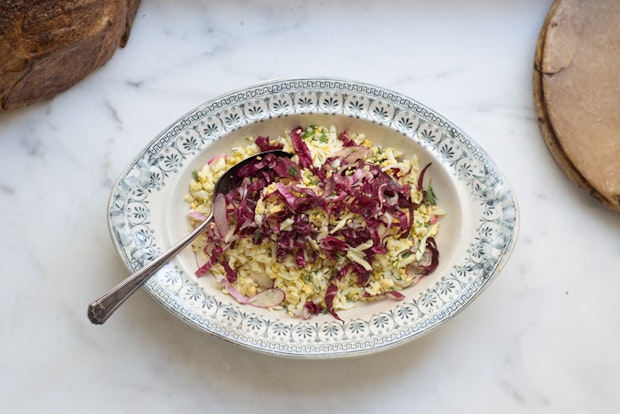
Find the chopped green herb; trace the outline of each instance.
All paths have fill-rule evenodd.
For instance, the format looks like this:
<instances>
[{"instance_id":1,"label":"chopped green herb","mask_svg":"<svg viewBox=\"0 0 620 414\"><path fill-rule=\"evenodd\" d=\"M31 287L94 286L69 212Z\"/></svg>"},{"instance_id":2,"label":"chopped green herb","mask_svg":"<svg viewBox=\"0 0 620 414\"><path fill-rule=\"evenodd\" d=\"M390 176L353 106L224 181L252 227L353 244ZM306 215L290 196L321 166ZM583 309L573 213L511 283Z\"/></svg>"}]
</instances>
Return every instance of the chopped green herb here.
<instances>
[{"instance_id":1,"label":"chopped green herb","mask_svg":"<svg viewBox=\"0 0 620 414\"><path fill-rule=\"evenodd\" d=\"M435 193L430 182L429 183L426 192L426 204L429 205L436 205L437 198Z\"/></svg>"},{"instance_id":2,"label":"chopped green herb","mask_svg":"<svg viewBox=\"0 0 620 414\"><path fill-rule=\"evenodd\" d=\"M312 125L310 126L309 126L303 131L301 136L305 139L310 137L315 134L316 130L317 132L317 127L313 125Z\"/></svg>"},{"instance_id":3,"label":"chopped green herb","mask_svg":"<svg viewBox=\"0 0 620 414\"><path fill-rule=\"evenodd\" d=\"M293 177L296 178L298 177L299 173L297 167L293 166L291 166L290 168L289 166L288 174Z\"/></svg>"},{"instance_id":4,"label":"chopped green herb","mask_svg":"<svg viewBox=\"0 0 620 414\"><path fill-rule=\"evenodd\" d=\"M195 181L199 181L198 171L197 170L193 170L192 173L193 178Z\"/></svg>"}]
</instances>

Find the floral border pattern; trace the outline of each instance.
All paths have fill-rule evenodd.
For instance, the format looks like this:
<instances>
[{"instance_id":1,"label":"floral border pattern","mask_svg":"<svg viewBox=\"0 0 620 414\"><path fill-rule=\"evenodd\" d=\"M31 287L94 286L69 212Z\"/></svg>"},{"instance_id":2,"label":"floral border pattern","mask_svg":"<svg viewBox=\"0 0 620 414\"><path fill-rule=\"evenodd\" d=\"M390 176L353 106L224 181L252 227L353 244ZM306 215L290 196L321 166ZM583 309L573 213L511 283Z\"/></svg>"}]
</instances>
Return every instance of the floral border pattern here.
<instances>
[{"instance_id":1,"label":"floral border pattern","mask_svg":"<svg viewBox=\"0 0 620 414\"><path fill-rule=\"evenodd\" d=\"M192 278L182 274L173 264L168 264L145 285L148 292L177 316L195 326L243 346L267 353L293 357L316 358L356 355L391 347L417 337L442 323L466 306L497 274L510 255L515 242L518 228L518 213L514 194L497 168L480 147L442 117L414 100L380 87L338 79L308 78L268 82L209 101L178 121L152 141L143 154L132 163L120 178L112 192L109 205L109 226L118 249L129 267L135 271L160 253L149 217L149 196L162 189L182 166L213 141L248 124L295 114L335 114L364 119L395 130L415 140L438 157L457 178L480 208L481 214L477 217L476 236L469 246L467 260L456 265L416 298L400 303L391 310L374 314L370 318L327 322L287 320L259 315L247 307L242 307L206 293Z\"/></svg>"}]
</instances>

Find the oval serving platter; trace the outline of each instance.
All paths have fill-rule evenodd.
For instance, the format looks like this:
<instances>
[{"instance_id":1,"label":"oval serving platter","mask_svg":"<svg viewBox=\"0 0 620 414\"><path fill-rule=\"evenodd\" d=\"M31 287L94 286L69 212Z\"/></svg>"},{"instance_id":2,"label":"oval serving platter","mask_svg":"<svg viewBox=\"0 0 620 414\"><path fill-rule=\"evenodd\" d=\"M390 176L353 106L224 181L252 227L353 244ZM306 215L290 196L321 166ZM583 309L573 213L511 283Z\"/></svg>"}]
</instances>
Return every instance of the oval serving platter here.
<instances>
[{"instance_id":1,"label":"oval serving platter","mask_svg":"<svg viewBox=\"0 0 620 414\"><path fill-rule=\"evenodd\" d=\"M262 135L276 137L295 127L316 124L365 133L372 143L397 148L406 156L417 154L421 165L432 162L426 178L431 180L439 204L447 213L442 220L437 242L440 253L440 264L436 271L403 292L405 299L401 301L387 299L371 303L360 303L353 309L339 312L342 322L324 314L307 320L290 317L281 311L262 309L240 304L217 288L213 277L195 278L196 259L189 248L163 268L146 283L145 288L161 305L190 325L247 348L274 355L301 358L325 358L360 355L392 348L417 338L449 320L474 300L500 272L510 256L518 234L518 209L514 193L497 166L475 142L456 126L429 108L399 93L368 84L333 78L297 78L262 83L215 98L194 109L176 121L149 143L120 176L110 194L108 222L114 245L131 272L137 271L183 237L191 229L187 217L188 205L184 200L193 173L216 154L228 152L232 147L248 144L247 138Z\"/></svg>"}]
</instances>

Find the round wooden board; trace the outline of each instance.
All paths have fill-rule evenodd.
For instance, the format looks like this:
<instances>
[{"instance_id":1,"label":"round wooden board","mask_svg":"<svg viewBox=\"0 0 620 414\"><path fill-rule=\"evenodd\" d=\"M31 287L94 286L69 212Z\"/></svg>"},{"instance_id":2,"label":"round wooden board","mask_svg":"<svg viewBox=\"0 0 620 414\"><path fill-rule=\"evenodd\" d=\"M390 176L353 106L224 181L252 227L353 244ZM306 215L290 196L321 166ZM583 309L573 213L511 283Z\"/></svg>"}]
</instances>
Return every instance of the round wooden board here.
<instances>
[{"instance_id":1,"label":"round wooden board","mask_svg":"<svg viewBox=\"0 0 620 414\"><path fill-rule=\"evenodd\" d=\"M546 144L555 160L570 179L610 209L620 212L620 21L620 0L600 0L593 2L586 0L556 0L551 7L541 30L537 43L533 74L533 88L535 105L539 125Z\"/></svg>"}]
</instances>

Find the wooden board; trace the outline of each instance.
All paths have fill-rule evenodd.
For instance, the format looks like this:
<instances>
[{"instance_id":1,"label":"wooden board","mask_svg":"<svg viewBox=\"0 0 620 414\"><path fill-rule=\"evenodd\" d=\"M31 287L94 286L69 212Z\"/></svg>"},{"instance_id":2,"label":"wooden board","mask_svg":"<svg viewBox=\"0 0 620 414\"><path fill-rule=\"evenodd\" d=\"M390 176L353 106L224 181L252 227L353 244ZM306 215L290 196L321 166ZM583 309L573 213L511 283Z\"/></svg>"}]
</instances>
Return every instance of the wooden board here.
<instances>
[{"instance_id":1,"label":"wooden board","mask_svg":"<svg viewBox=\"0 0 620 414\"><path fill-rule=\"evenodd\" d=\"M534 100L540 129L551 154L565 173L582 188L610 209L620 212L620 0L556 0L549 11L539 36L536 50L533 77Z\"/></svg>"}]
</instances>

